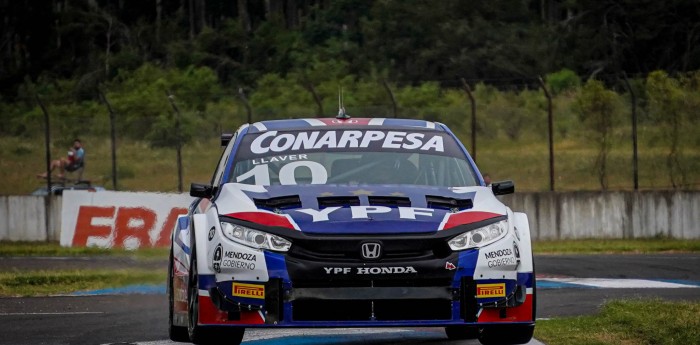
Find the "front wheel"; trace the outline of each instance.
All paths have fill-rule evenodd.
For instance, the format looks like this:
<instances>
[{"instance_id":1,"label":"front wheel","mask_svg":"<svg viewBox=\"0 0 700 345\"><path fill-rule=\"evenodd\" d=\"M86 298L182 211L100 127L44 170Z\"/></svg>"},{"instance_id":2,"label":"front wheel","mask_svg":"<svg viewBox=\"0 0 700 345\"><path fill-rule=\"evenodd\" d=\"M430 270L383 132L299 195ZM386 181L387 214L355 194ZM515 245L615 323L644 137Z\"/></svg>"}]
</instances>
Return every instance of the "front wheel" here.
<instances>
[{"instance_id":1,"label":"front wheel","mask_svg":"<svg viewBox=\"0 0 700 345\"><path fill-rule=\"evenodd\" d=\"M532 339L534 331L534 324L532 325L509 325L487 326L482 328L479 337L480 343L486 345L505 345L526 344Z\"/></svg>"},{"instance_id":2,"label":"front wheel","mask_svg":"<svg viewBox=\"0 0 700 345\"><path fill-rule=\"evenodd\" d=\"M200 345L218 344L239 345L242 341L246 329L242 327L220 326L208 326L206 327L200 326L198 321L199 315L199 298L198 275L195 246L192 242L192 248L188 294L188 324L187 331L189 335L189 339L192 343Z\"/></svg>"}]
</instances>

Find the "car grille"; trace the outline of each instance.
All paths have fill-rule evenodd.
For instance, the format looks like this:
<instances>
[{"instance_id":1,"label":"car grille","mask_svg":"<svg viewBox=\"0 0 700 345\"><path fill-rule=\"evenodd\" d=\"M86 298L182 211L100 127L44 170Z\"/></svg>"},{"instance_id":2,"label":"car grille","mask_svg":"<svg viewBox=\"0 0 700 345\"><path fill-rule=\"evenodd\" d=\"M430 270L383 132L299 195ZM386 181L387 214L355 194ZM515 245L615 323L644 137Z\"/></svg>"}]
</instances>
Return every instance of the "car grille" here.
<instances>
[{"instance_id":1,"label":"car grille","mask_svg":"<svg viewBox=\"0 0 700 345\"><path fill-rule=\"evenodd\" d=\"M369 260L361 258L361 245L366 242L379 242L382 246L382 255L378 261L386 263L398 261L421 261L447 257L452 252L444 240L427 237L418 237L404 238L399 236L389 237L373 237L369 236L359 237L344 237L318 236L300 240L296 240L288 253L289 257L312 261L329 262L358 263L378 260Z\"/></svg>"}]
</instances>

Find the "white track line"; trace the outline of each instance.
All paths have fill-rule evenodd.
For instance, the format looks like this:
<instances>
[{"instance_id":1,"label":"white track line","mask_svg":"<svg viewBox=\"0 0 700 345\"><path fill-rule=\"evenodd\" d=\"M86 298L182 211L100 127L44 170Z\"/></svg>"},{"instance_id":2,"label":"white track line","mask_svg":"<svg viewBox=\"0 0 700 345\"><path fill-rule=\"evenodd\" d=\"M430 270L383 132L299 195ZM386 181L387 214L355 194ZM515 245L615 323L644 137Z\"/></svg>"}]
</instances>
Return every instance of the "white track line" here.
<instances>
[{"instance_id":1,"label":"white track line","mask_svg":"<svg viewBox=\"0 0 700 345\"><path fill-rule=\"evenodd\" d=\"M103 314L106 312L19 312L17 313L0 313L0 316L14 316L35 315L75 315L98 314Z\"/></svg>"},{"instance_id":2,"label":"white track line","mask_svg":"<svg viewBox=\"0 0 700 345\"><path fill-rule=\"evenodd\" d=\"M654 280L636 279L614 279L592 278L546 278L540 280L550 282L574 284L588 286L598 288L697 288L700 286L679 283Z\"/></svg>"}]
</instances>

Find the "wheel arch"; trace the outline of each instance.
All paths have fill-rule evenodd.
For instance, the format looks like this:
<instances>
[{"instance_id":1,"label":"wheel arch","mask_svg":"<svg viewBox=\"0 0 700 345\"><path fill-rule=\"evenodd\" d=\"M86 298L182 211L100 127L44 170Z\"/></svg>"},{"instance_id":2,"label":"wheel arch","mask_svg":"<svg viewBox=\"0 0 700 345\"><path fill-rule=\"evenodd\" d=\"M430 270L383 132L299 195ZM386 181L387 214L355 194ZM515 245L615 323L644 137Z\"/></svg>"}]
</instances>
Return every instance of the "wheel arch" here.
<instances>
[{"instance_id":1,"label":"wheel arch","mask_svg":"<svg viewBox=\"0 0 700 345\"><path fill-rule=\"evenodd\" d=\"M532 245L531 234L528 217L525 213L519 212L513 212L514 221L514 225L520 237L519 247L521 262L518 268L518 272L533 272L534 267Z\"/></svg>"},{"instance_id":2,"label":"wheel arch","mask_svg":"<svg viewBox=\"0 0 700 345\"><path fill-rule=\"evenodd\" d=\"M193 217L193 226L191 239L194 243L191 244L196 256L197 270L199 275L206 274L215 274L208 264L208 252L207 248L208 240L208 234L209 228L213 226L209 224L208 218L206 214L195 214Z\"/></svg>"}]
</instances>

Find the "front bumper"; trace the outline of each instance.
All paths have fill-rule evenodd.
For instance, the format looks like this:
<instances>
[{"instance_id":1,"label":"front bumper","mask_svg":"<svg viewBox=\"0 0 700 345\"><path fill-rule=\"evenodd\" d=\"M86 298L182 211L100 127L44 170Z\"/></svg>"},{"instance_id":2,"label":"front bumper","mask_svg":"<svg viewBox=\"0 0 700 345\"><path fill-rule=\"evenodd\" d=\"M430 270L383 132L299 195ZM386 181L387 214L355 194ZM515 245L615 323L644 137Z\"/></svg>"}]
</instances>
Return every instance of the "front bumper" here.
<instances>
[{"instance_id":1,"label":"front bumper","mask_svg":"<svg viewBox=\"0 0 700 345\"><path fill-rule=\"evenodd\" d=\"M485 277L480 267L488 264L481 258L479 250L474 249L443 256L424 256L417 258L403 258L372 263L341 259L320 261L312 256L293 253L283 254L264 252L268 278L266 282L232 280L224 274L200 276L200 324L231 325L249 327L371 327L394 326L436 326L502 323L534 324L534 277L532 272L519 272L515 269L506 269Z\"/></svg>"}]
</instances>

